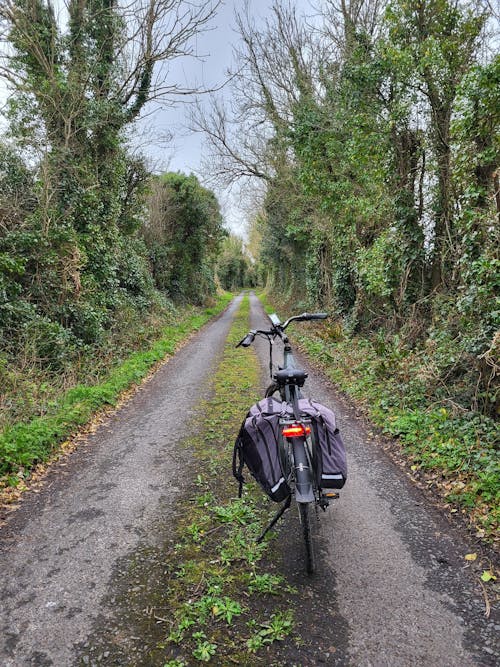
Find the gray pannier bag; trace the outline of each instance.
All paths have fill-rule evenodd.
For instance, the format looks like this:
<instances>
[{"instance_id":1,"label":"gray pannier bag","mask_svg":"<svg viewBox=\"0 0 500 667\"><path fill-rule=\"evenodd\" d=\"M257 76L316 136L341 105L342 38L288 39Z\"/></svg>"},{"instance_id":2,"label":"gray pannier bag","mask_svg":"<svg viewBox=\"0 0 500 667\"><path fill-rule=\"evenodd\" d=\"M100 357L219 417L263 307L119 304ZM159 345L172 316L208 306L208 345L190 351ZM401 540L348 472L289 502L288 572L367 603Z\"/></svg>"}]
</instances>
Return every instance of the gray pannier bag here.
<instances>
[{"instance_id":1,"label":"gray pannier bag","mask_svg":"<svg viewBox=\"0 0 500 667\"><path fill-rule=\"evenodd\" d=\"M261 400L251 407L244 420L234 446L233 463L233 474L239 483L239 494L241 498L244 479L242 472L245 463L252 475L269 497L279 503L290 495L290 488L281 464L279 452L280 432L280 418L289 419L293 417L291 406L272 397ZM318 487L322 489L341 489L346 481L347 471L345 449L338 429L336 425L334 413L324 406L308 399L299 399L299 407L302 415L312 422L314 439L313 463Z\"/></svg>"},{"instance_id":2,"label":"gray pannier bag","mask_svg":"<svg viewBox=\"0 0 500 667\"><path fill-rule=\"evenodd\" d=\"M280 502L290 495L290 488L285 479L280 460L278 443L279 439L279 421L282 414L282 403L271 396L255 404L251 407L244 420L234 446L233 463L233 474L239 482L239 496L242 496L242 486L245 480L242 474L243 467L246 463L252 475L269 497L276 502Z\"/></svg>"}]
</instances>

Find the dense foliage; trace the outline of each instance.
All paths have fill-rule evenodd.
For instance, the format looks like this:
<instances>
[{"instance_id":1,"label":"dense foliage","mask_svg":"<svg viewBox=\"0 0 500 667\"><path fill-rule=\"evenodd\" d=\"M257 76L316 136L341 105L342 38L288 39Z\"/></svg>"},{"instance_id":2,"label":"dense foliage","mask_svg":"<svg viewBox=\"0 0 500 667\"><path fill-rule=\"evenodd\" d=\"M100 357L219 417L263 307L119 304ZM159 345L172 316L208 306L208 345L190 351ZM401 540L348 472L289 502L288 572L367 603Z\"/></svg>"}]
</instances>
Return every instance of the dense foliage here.
<instances>
[{"instance_id":1,"label":"dense foliage","mask_svg":"<svg viewBox=\"0 0 500 667\"><path fill-rule=\"evenodd\" d=\"M188 176L178 173L169 173L153 179L148 200L149 218L142 230L148 251L151 266L156 287L166 293L173 301L201 302L206 295L214 291L214 278L215 264L221 241L225 233L222 227L222 218L217 200L212 192L202 187L194 175Z\"/></svg>"},{"instance_id":2,"label":"dense foliage","mask_svg":"<svg viewBox=\"0 0 500 667\"><path fill-rule=\"evenodd\" d=\"M219 258L217 264L217 275L222 287L228 290L234 290L244 287L256 287L258 280L256 271L248 255L243 246L242 240L238 236L231 235L224 240Z\"/></svg>"},{"instance_id":3,"label":"dense foliage","mask_svg":"<svg viewBox=\"0 0 500 667\"><path fill-rule=\"evenodd\" d=\"M190 51L187 41L201 29L214 10L210 2L191 3L179 13L181 0L121 4L107 0L68 0L64 16L57 13L51 0L8 0L0 4L0 29L4 38L0 56L0 74L10 86L4 134L0 139L0 380L2 385L0 426L47 413L67 388L79 383L99 383L113 365L133 351L149 345L168 322L176 321L175 302L200 304L215 291L215 260L222 234L220 209L213 193L201 187L196 178L173 174L152 178L143 161L131 150L128 142L136 121L147 102L177 88L162 78L165 68L153 77L154 66ZM165 210L155 219L154 193L160 193Z\"/></svg>"},{"instance_id":4,"label":"dense foliage","mask_svg":"<svg viewBox=\"0 0 500 667\"><path fill-rule=\"evenodd\" d=\"M14 91L9 100L9 136L0 147L1 216L0 251L0 330L9 352L29 343L40 362L56 367L63 365L67 357L83 346L100 344L116 319L116 314L125 310L145 313L161 300L155 286L168 296L199 300L213 289L213 256L216 251L221 221L215 196L201 188L194 178L165 176L165 187L178 194L169 223L171 232L166 241L169 267L161 268L153 257L153 281L149 263L151 254L137 230L144 224L146 189L149 176L142 162L129 153L125 135L149 98L154 95L151 78L156 57L153 46L139 59L136 41L141 34L154 36L155 22L161 15L163 4L153 17L142 17L105 0L69 3L65 28L48 0L13 1L6 4L0 15L9 43L6 76ZM197 23L188 12L173 25L179 32L186 21L182 35L168 34L173 55ZM135 46L134 60L123 63L123 52ZM191 277L194 270L204 275L194 290ZM125 22L136 23L136 32ZM167 47L160 57L168 59ZM179 276L171 275L174 264Z\"/></svg>"}]
</instances>

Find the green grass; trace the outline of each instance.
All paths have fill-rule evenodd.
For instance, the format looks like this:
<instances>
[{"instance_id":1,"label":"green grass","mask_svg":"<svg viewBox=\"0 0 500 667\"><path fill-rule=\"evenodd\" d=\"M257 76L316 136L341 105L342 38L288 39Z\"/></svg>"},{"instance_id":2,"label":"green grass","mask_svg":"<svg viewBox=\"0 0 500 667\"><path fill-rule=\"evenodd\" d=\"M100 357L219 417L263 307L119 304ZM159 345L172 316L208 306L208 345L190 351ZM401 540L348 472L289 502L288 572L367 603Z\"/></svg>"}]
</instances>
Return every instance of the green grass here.
<instances>
[{"instance_id":1,"label":"green grass","mask_svg":"<svg viewBox=\"0 0 500 667\"><path fill-rule=\"evenodd\" d=\"M26 478L35 464L46 461L58 448L61 443L90 421L99 410L106 406L115 405L123 392L142 381L148 374L153 366L175 351L176 347L193 332L198 330L212 317L223 310L231 299L231 295L225 294L219 298L215 306L195 313L191 312L174 325L164 327L157 341L146 349L132 354L111 371L100 383L89 386L78 385L70 389L48 405L46 414L36 417L25 423L17 423L6 427L0 435L0 485L16 485Z\"/></svg>"},{"instance_id":2,"label":"green grass","mask_svg":"<svg viewBox=\"0 0 500 667\"><path fill-rule=\"evenodd\" d=\"M492 539L497 533L500 521L500 459L499 454L500 432L498 423L477 413L455 410L430 394L423 377L422 360L413 358L403 345L396 343L392 345L361 337L348 336L337 323L329 323L322 325L297 326L291 334L311 359L320 363L329 378L342 390L364 407L371 420L387 434L398 439L407 458L409 472L434 487L451 507L462 512L478 530L478 534ZM273 311L265 294L260 296L268 313Z\"/></svg>"}]
</instances>

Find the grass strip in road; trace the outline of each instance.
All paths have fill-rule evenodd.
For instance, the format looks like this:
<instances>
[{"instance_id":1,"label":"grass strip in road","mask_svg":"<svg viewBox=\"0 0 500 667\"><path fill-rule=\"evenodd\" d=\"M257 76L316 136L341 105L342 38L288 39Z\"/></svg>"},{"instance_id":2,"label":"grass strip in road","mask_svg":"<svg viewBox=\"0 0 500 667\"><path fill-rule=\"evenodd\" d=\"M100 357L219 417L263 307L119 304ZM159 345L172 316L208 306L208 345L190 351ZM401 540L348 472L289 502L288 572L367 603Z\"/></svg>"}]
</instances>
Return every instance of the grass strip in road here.
<instances>
[{"instance_id":1,"label":"grass strip in road","mask_svg":"<svg viewBox=\"0 0 500 667\"><path fill-rule=\"evenodd\" d=\"M8 427L0 434L0 489L9 486L18 486L28 477L34 465L47 460L53 455L61 443L90 421L102 407L115 405L125 391L142 381L156 364L175 352L176 348L192 333L198 330L211 318L225 309L233 296L227 293L219 297L215 305L200 312L191 313L172 326L164 327L158 340L147 349L132 354L110 373L101 383L90 386L78 385L69 390L50 406L49 412L26 423L18 423Z\"/></svg>"},{"instance_id":2,"label":"grass strip in road","mask_svg":"<svg viewBox=\"0 0 500 667\"><path fill-rule=\"evenodd\" d=\"M256 539L274 508L254 483L247 485L242 499L237 499L237 485L231 473L232 448L243 417L258 396L259 366L253 350L234 347L248 330L249 301L245 298L229 333L222 360L214 379L214 396L202 406L197 426L198 435L183 443L195 454L197 470L196 490L187 510L181 514L177 528L177 542L165 559L169 565L168 588L163 601L165 617L171 619L171 624L150 660L150 664L174 667L210 662L219 665L237 664L244 665L272 664L277 645L293 632L293 616L288 599L292 591L268 560L264 566L262 561L267 543L257 544ZM158 616L164 616L160 608Z\"/></svg>"},{"instance_id":3,"label":"grass strip in road","mask_svg":"<svg viewBox=\"0 0 500 667\"><path fill-rule=\"evenodd\" d=\"M372 421L388 435L399 439L407 461L406 466L411 475L433 488L455 512L461 512L475 528L477 536L489 540L497 538L500 521L500 463L498 452L500 429L498 424L478 413L457 413L442 405L432 403L412 385L412 373L405 366L405 359L380 354L367 338L346 336L337 323L320 325L298 326L292 336L313 361L319 362L328 377L342 390L363 406ZM259 295L268 312L274 312L267 295Z\"/></svg>"}]
</instances>

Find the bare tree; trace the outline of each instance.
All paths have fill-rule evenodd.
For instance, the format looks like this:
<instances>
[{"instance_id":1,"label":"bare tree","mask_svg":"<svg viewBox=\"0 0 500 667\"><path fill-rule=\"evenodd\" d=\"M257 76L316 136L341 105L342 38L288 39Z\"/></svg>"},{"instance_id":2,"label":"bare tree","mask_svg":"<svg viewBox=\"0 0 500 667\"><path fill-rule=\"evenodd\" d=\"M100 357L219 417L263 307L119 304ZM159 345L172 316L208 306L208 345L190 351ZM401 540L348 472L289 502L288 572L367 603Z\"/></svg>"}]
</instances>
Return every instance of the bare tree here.
<instances>
[{"instance_id":1,"label":"bare tree","mask_svg":"<svg viewBox=\"0 0 500 667\"><path fill-rule=\"evenodd\" d=\"M192 117L192 128L205 134L209 151L209 157L206 164L214 179L226 187L242 178L255 177L264 181L272 180L278 166L289 151L287 136L294 122L294 111L303 96L318 94L320 86L321 44L316 40L316 36L298 16L292 3L276 1L272 6L270 16L262 26L257 26L247 6L235 16L240 40L234 51L236 67L230 74L231 106L220 97L213 97L208 109L199 103Z\"/></svg>"}]
</instances>

